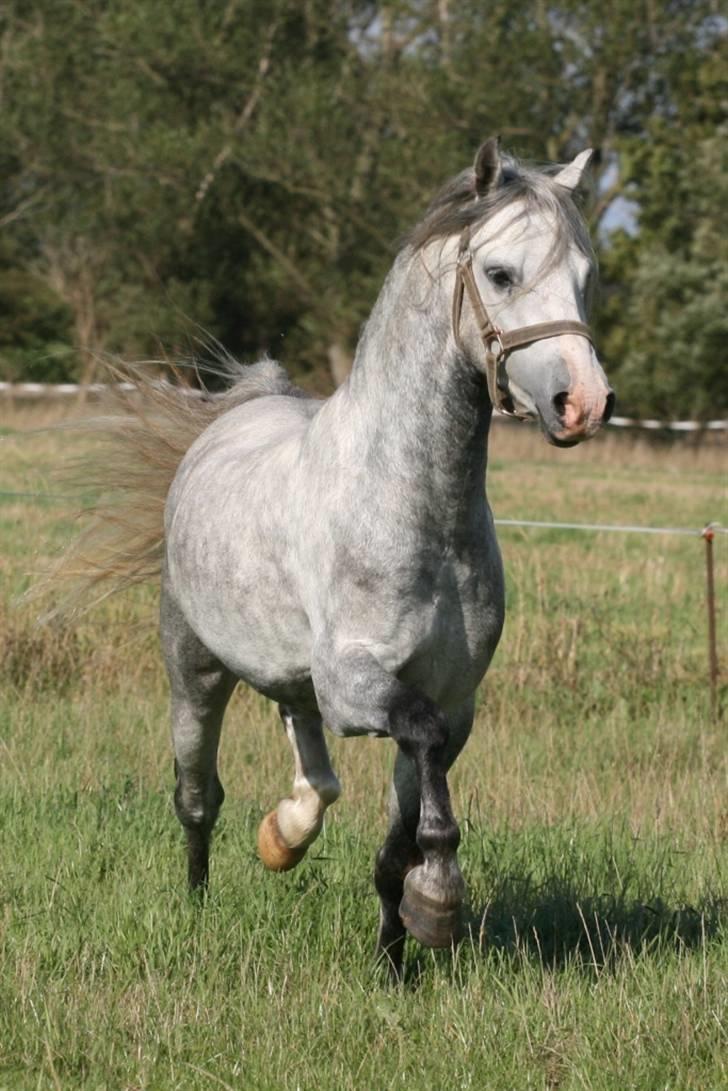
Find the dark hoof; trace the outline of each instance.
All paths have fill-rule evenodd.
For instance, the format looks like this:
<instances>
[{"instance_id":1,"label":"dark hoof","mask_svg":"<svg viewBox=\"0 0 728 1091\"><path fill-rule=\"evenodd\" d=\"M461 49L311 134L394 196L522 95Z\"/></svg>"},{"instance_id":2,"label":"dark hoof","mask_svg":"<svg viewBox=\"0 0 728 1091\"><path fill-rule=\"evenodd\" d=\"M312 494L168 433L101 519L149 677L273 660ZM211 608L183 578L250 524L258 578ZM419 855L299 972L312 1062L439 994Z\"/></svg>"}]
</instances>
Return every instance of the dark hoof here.
<instances>
[{"instance_id":1,"label":"dark hoof","mask_svg":"<svg viewBox=\"0 0 728 1091\"><path fill-rule=\"evenodd\" d=\"M462 908L459 898L452 902L437 901L419 889L416 880L410 883L410 879L420 869L416 869L405 878L404 892L399 909L401 921L409 933L422 945L433 948L447 948L459 942L463 933Z\"/></svg>"}]
</instances>

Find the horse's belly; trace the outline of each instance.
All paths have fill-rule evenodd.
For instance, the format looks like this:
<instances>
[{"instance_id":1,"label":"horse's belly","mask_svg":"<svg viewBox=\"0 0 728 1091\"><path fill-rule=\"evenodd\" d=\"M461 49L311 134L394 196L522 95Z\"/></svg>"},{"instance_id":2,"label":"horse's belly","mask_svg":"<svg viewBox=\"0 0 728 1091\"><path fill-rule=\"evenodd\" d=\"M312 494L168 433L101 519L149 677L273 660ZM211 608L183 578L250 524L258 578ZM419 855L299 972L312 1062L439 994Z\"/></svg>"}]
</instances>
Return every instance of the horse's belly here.
<instances>
[{"instance_id":1,"label":"horse's belly","mask_svg":"<svg viewBox=\"0 0 728 1091\"><path fill-rule=\"evenodd\" d=\"M190 620L203 642L236 674L267 695L284 692L291 688L300 686L310 680L310 629L292 611L287 613L287 619L277 623L269 616L264 616L264 604L259 600L231 612L217 609L213 618L193 608ZM281 606L279 602L275 610L280 618Z\"/></svg>"},{"instance_id":2,"label":"horse's belly","mask_svg":"<svg viewBox=\"0 0 728 1091\"><path fill-rule=\"evenodd\" d=\"M307 617L286 577L283 567L272 573L258 567L254 572L244 563L218 564L215 569L202 569L196 564L189 565L184 556L170 548L168 566L171 590L189 624L206 647L237 675L267 695L276 697L310 682L311 632Z\"/></svg>"}]
</instances>

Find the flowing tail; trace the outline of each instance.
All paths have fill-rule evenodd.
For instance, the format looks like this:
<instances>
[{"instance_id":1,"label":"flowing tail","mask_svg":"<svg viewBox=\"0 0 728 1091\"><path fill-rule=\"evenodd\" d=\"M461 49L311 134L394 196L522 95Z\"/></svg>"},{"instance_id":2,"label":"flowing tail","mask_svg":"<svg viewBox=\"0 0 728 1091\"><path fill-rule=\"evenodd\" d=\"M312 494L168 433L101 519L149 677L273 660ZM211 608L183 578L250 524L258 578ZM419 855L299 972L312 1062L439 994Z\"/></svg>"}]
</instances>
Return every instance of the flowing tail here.
<instances>
[{"instance_id":1,"label":"flowing tail","mask_svg":"<svg viewBox=\"0 0 728 1091\"><path fill-rule=\"evenodd\" d=\"M201 433L222 414L247 401L266 395L308 396L292 384L283 368L269 358L248 366L225 359L225 373L234 381L224 393L209 394L153 378L140 365L109 366L109 371L118 384L113 393L114 411L80 425L98 439L91 455L79 460L72 470L75 482L85 490L93 490L98 498L79 513L86 526L31 594L34 598L64 587L60 600L45 617L80 613L120 590L159 576L164 550L163 517L167 494L182 458Z\"/></svg>"}]
</instances>

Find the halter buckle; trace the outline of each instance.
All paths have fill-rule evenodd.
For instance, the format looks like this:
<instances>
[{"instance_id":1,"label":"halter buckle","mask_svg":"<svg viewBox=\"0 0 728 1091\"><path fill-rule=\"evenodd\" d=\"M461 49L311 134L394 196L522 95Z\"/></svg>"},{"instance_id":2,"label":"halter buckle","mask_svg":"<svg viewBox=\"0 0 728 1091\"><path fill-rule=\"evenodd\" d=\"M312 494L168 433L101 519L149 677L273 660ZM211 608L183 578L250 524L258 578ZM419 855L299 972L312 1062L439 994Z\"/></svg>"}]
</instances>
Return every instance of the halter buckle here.
<instances>
[{"instance_id":1,"label":"halter buckle","mask_svg":"<svg viewBox=\"0 0 728 1091\"><path fill-rule=\"evenodd\" d=\"M472 267L472 252L467 248L463 249L459 249L456 261L457 269L460 271L468 267Z\"/></svg>"},{"instance_id":2,"label":"halter buckle","mask_svg":"<svg viewBox=\"0 0 728 1091\"><path fill-rule=\"evenodd\" d=\"M497 342L499 350L496 359L499 360L505 356L506 350L502 340L503 332L501 328L494 324L491 324L488 335L490 339L495 339Z\"/></svg>"}]
</instances>

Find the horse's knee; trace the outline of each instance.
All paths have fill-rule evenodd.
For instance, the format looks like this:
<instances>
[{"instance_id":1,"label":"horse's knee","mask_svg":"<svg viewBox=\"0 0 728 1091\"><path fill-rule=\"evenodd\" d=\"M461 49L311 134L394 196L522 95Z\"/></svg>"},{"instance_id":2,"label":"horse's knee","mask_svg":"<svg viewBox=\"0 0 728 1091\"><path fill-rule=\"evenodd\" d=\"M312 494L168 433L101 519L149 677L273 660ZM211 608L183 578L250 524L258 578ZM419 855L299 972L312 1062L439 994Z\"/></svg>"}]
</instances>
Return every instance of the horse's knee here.
<instances>
[{"instance_id":1,"label":"horse's knee","mask_svg":"<svg viewBox=\"0 0 728 1091\"><path fill-rule=\"evenodd\" d=\"M211 784L203 788L191 782L181 775L177 767L177 779L174 794L175 810L179 821L185 829L192 830L210 831L214 825L225 796L224 790L219 779L216 775Z\"/></svg>"},{"instance_id":2,"label":"horse's knee","mask_svg":"<svg viewBox=\"0 0 728 1091\"><path fill-rule=\"evenodd\" d=\"M389 710L390 732L404 754L413 759L417 765L435 755L444 755L450 739L450 726L446 715L434 702L424 695L411 690L399 694L392 702Z\"/></svg>"}]
</instances>

